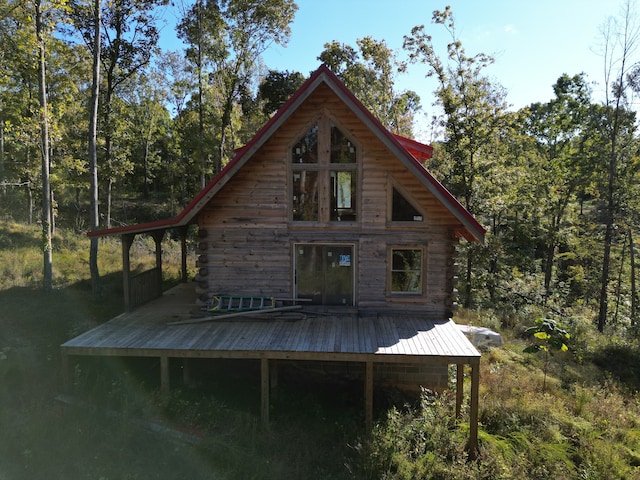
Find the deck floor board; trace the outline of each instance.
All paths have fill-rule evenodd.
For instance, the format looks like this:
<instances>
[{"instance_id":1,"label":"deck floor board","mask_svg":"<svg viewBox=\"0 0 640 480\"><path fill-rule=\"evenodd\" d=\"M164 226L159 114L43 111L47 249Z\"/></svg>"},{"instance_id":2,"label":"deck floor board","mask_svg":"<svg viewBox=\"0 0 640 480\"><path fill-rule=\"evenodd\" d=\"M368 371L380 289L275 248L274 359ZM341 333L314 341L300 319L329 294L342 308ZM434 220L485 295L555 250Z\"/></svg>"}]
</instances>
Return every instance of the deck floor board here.
<instances>
[{"instance_id":1,"label":"deck floor board","mask_svg":"<svg viewBox=\"0 0 640 480\"><path fill-rule=\"evenodd\" d=\"M402 315L381 314L377 316L360 317L352 312L342 315L334 313L330 315L306 313L299 319L276 319L264 315L190 324L168 325L177 319L184 318L194 306L188 302L192 287L181 285L169 291L162 297L132 312L123 314L62 344L63 353L86 355L117 354L122 350L122 355L151 354L179 356L222 356L226 353L240 352L258 358L268 353L273 358L299 358L303 355L310 359L364 357L379 361L395 357L427 358L437 356L462 361L481 356L450 319L432 320L418 314Z\"/></svg>"}]
</instances>

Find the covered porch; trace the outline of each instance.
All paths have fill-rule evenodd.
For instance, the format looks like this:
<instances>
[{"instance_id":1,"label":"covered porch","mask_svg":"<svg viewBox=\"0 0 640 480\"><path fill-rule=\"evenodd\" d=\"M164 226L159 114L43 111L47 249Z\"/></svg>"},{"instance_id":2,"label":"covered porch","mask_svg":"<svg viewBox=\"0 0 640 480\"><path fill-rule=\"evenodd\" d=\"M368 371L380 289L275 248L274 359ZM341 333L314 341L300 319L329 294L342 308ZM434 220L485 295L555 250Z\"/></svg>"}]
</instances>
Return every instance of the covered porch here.
<instances>
[{"instance_id":1,"label":"covered porch","mask_svg":"<svg viewBox=\"0 0 640 480\"><path fill-rule=\"evenodd\" d=\"M163 392L170 390L170 362L183 361L188 373L188 359L254 359L260 361L261 377L261 418L265 425L269 422L270 386L278 361L348 362L361 364L364 368L364 403L366 426L371 429L373 418L374 369L381 366L408 365L420 368L424 371L456 365L456 414L460 415L464 394L465 365L470 368L469 450L474 453L477 449L478 403L480 354L451 320L433 320L414 314L380 314L376 316L360 316L356 314L305 314L296 319L288 318L282 319L260 316L192 323L183 323L199 310L193 302L193 284L179 284L159 298L146 304L131 312L126 312L103 324L66 342L61 346L65 387L69 388L72 356L154 357L160 360L160 385Z\"/></svg>"}]
</instances>

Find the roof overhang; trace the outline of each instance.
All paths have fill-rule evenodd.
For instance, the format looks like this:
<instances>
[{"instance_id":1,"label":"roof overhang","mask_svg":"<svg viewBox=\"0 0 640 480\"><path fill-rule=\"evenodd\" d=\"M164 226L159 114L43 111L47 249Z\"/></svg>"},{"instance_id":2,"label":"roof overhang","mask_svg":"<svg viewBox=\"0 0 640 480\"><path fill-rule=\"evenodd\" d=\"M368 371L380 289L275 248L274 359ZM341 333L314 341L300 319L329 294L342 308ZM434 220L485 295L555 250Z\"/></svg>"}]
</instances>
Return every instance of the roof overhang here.
<instances>
[{"instance_id":1,"label":"roof overhang","mask_svg":"<svg viewBox=\"0 0 640 480\"><path fill-rule=\"evenodd\" d=\"M420 162L432 157L433 148L402 136L392 134L374 117L343 83L326 66L321 65L297 91L254 136L245 147L236 150L234 157L188 205L173 219L88 232L88 236L102 236L147 233L186 226L194 222L198 214L237 172L271 137L291 116L304 101L322 84L326 84L373 133L393 155L397 157L454 216L462 226L454 233L471 241L484 242L485 230L482 226L458 201L451 193L424 168Z\"/></svg>"}]
</instances>

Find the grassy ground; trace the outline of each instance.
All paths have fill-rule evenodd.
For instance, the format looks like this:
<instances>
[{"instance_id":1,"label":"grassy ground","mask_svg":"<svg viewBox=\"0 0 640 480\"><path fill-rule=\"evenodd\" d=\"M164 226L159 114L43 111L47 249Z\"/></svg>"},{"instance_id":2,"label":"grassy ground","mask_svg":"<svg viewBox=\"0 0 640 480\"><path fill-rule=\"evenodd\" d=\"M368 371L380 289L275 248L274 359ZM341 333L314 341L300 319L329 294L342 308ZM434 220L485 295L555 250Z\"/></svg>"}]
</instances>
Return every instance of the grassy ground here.
<instances>
[{"instance_id":1,"label":"grassy ground","mask_svg":"<svg viewBox=\"0 0 640 480\"><path fill-rule=\"evenodd\" d=\"M426 395L414 403L394 392L376 392L376 425L371 436L364 436L361 385L302 376L293 371L284 374L272 406L272 426L267 432L259 427L259 365L249 362L200 362L194 374L196 386L175 389L169 397L160 397L157 386L158 366L153 360L83 359L74 370L75 390L83 405L60 402L59 344L121 312L120 251L118 242L102 242L100 250L104 287L102 297L95 298L88 285L87 240L65 232L57 237L54 265L56 288L48 294L41 292L37 229L0 222L0 479L319 479L557 479L640 479L640 351L635 340L604 339L576 316L570 327L572 352L553 356L544 389L543 356L522 353L527 342L519 336L517 328L501 328L500 319L487 312L467 312L463 320L501 330L506 346L484 352L481 371L480 418L480 455L472 462L465 452L466 418L458 425L453 414L455 402L450 395ZM153 246L142 240L135 246L140 268L153 256Z\"/></svg>"}]
</instances>

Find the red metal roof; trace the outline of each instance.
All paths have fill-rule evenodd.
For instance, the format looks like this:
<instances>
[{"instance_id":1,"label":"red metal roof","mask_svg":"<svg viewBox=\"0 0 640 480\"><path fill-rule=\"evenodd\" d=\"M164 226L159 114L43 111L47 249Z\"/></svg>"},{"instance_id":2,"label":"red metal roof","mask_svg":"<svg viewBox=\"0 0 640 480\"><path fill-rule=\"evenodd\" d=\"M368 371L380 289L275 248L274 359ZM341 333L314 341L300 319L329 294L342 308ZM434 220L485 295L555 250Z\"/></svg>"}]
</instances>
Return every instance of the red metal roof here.
<instances>
[{"instance_id":1,"label":"red metal roof","mask_svg":"<svg viewBox=\"0 0 640 480\"><path fill-rule=\"evenodd\" d=\"M165 220L89 232L88 236L100 236L145 233L157 230L181 227L192 223L197 214L237 171L277 130L292 114L303 101L313 93L320 84L325 84L348 105L360 120L398 157L447 208L463 224L463 229L456 233L470 240L484 241L485 229L458 201L451 193L424 168L420 162L430 158L433 151L432 147L410 139L389 132L366 108L326 65L322 65L312 74L296 92L256 134L244 147L237 149L233 158L187 206L175 218Z\"/></svg>"},{"instance_id":2,"label":"red metal roof","mask_svg":"<svg viewBox=\"0 0 640 480\"><path fill-rule=\"evenodd\" d=\"M415 140L396 134L393 134L396 138L407 151L412 154L415 159L422 162L427 160L431 158L433 153L433 147L429 145L421 143Z\"/></svg>"}]
</instances>

